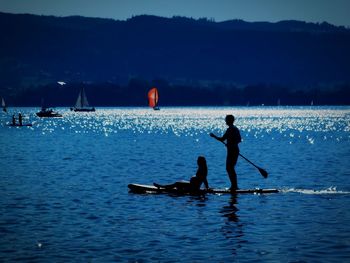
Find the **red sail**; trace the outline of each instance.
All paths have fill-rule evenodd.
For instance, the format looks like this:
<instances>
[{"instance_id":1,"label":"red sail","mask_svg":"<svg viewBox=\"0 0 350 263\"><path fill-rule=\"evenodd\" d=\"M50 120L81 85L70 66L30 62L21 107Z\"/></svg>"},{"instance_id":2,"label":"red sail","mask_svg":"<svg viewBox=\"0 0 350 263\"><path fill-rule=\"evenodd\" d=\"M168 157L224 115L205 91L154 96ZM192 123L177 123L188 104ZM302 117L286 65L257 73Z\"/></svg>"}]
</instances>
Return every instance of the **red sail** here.
<instances>
[{"instance_id":1,"label":"red sail","mask_svg":"<svg viewBox=\"0 0 350 263\"><path fill-rule=\"evenodd\" d=\"M157 88L152 88L148 93L149 106L152 107L156 107L158 103L158 92Z\"/></svg>"}]
</instances>

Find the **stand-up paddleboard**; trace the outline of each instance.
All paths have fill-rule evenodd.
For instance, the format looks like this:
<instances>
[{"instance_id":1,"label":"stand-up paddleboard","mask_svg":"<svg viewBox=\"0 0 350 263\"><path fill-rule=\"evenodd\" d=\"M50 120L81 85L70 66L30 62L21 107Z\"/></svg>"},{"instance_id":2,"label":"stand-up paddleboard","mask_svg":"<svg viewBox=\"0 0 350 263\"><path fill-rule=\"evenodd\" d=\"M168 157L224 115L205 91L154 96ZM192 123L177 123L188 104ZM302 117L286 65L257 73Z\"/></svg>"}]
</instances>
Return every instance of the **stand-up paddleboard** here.
<instances>
[{"instance_id":1,"label":"stand-up paddleboard","mask_svg":"<svg viewBox=\"0 0 350 263\"><path fill-rule=\"evenodd\" d=\"M176 189L173 189L159 188L152 185L133 184L129 184L128 187L131 193L164 193L185 194L260 194L277 193L280 191L277 189L241 189L234 191L229 190L231 189L216 189L216 188L208 190L204 189L199 190L198 192L190 193L183 192Z\"/></svg>"}]
</instances>

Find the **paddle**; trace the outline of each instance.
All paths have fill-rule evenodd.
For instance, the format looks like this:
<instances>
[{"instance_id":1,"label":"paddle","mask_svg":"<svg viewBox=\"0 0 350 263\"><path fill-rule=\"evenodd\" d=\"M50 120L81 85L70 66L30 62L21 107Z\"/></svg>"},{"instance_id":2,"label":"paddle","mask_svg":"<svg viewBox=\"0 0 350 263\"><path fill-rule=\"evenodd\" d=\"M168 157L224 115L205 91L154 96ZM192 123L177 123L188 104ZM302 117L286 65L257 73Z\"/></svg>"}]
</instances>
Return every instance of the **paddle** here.
<instances>
[{"instance_id":1,"label":"paddle","mask_svg":"<svg viewBox=\"0 0 350 263\"><path fill-rule=\"evenodd\" d=\"M259 167L252 162L240 153L239 154L240 156L255 167L256 168L258 169L261 175L265 178L269 177L268 176L268 175L267 171L260 167ZM227 147L227 144L225 142L221 141L214 137L216 139L221 142Z\"/></svg>"},{"instance_id":2,"label":"paddle","mask_svg":"<svg viewBox=\"0 0 350 263\"><path fill-rule=\"evenodd\" d=\"M259 167L253 163L248 159L240 153L239 154L240 156L248 162L258 169L261 175L265 178L269 177L268 176L268 175L267 171L263 169L260 167Z\"/></svg>"}]
</instances>

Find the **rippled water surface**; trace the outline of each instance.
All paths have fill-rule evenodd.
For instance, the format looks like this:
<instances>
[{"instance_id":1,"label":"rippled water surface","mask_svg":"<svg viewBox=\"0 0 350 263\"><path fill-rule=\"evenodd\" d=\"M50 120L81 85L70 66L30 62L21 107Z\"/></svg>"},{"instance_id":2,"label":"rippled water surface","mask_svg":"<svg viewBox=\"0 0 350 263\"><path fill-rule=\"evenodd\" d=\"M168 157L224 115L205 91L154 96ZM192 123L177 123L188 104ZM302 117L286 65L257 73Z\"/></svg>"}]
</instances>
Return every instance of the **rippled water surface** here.
<instances>
[{"instance_id":1,"label":"rippled water surface","mask_svg":"<svg viewBox=\"0 0 350 263\"><path fill-rule=\"evenodd\" d=\"M0 113L0 261L47 262L135 262L256 262L345 262L350 260L350 107L265 107L207 108L162 108L159 112L145 108L102 108L93 113L76 113L63 109L56 109L63 114L63 118L41 119L35 116L36 108L11 108L9 114ZM268 171L269 179L264 179L257 170L242 159L237 164L239 188L279 188L282 193L265 195L209 195L205 197L131 194L126 187L128 183L151 184L155 182L166 183L190 178L196 171L196 159L200 154L206 157L209 170L208 179L211 187L229 187L229 182L225 169L225 147L207 135L211 132L221 135L226 129L224 118L226 114L234 114L243 139L241 153ZM32 123L33 127L8 127L12 114L22 112L25 116L24 122Z\"/></svg>"}]
</instances>

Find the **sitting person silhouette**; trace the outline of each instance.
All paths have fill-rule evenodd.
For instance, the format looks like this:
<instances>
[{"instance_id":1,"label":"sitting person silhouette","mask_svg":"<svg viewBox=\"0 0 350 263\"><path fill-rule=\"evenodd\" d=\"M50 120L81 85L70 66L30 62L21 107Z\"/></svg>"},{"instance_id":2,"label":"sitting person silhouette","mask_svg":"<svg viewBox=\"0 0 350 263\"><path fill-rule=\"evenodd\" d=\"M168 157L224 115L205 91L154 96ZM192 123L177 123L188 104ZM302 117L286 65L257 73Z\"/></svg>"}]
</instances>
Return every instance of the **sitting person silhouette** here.
<instances>
[{"instance_id":1,"label":"sitting person silhouette","mask_svg":"<svg viewBox=\"0 0 350 263\"><path fill-rule=\"evenodd\" d=\"M197 160L198 168L195 176L191 177L190 181L182 181L167 185L162 185L155 183L153 184L158 188L164 188L168 190L174 189L178 190L182 192L195 192L199 191L202 184L203 182L207 190L209 190L209 187L207 179L207 174L208 172L207 165L205 157L201 156L199 156Z\"/></svg>"}]
</instances>

